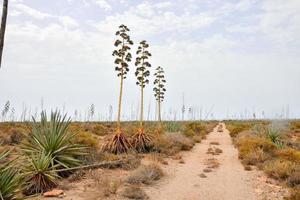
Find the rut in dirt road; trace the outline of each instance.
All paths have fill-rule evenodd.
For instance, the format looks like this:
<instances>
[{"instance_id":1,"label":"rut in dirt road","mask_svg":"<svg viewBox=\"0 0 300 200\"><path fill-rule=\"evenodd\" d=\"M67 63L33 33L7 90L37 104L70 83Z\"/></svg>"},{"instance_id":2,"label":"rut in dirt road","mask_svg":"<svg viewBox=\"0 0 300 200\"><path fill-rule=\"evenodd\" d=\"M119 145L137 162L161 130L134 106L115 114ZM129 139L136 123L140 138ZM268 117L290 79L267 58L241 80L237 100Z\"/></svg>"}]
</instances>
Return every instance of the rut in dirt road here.
<instances>
[{"instance_id":1,"label":"rut in dirt road","mask_svg":"<svg viewBox=\"0 0 300 200\"><path fill-rule=\"evenodd\" d=\"M251 175L246 172L238 159L238 152L233 145L229 133L225 128L225 124L221 124L208 135L206 140L203 140L200 144L196 144L192 151L184 154L182 159L186 162L180 165L175 163L165 166L165 170L168 175L168 177L153 187L145 189L151 200L152 199L159 200L256 200L254 189L251 180Z\"/></svg>"}]
</instances>

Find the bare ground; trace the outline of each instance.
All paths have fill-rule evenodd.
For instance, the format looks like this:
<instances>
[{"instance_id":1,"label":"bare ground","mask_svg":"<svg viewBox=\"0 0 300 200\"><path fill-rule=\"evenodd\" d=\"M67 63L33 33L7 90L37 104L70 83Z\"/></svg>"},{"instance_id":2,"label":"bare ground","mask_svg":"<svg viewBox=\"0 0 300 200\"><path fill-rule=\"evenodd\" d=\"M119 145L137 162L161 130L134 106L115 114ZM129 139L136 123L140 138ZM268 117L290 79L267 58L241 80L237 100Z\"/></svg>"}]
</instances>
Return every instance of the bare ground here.
<instances>
[{"instance_id":1,"label":"bare ground","mask_svg":"<svg viewBox=\"0 0 300 200\"><path fill-rule=\"evenodd\" d=\"M288 190L281 186L275 181L266 177L262 172L255 169L251 171L246 171L238 158L238 152L233 145L228 131L223 123L222 128L222 132L218 131L219 127L217 127L200 144L196 144L192 150L187 152L182 153L182 159L168 159L168 165L161 165L166 175L164 178L153 185L143 187L150 200L283 200L283 196L288 195ZM122 186L114 192L117 192L108 196L103 196L103 182L114 179L118 180L123 179L128 175L129 171L123 170L105 170L99 169L88 172L91 174L85 178L74 182L63 182L59 187L64 190L65 195L59 198L51 198L49 199L86 200L98 200L102 199L119 200L127 199L121 196L119 190L122 190ZM35 199L45 199L40 196Z\"/></svg>"},{"instance_id":2,"label":"bare ground","mask_svg":"<svg viewBox=\"0 0 300 200\"><path fill-rule=\"evenodd\" d=\"M184 164L171 163L163 168L169 176L154 186L146 188L146 192L151 199L160 200L246 200L269 199L284 199L282 194L288 192L280 186L269 182L267 178L257 171L245 171L238 158L238 152L233 145L228 131L223 123L223 131L219 133L217 127L208 135L207 139L196 145L192 151L183 154Z\"/></svg>"}]
</instances>

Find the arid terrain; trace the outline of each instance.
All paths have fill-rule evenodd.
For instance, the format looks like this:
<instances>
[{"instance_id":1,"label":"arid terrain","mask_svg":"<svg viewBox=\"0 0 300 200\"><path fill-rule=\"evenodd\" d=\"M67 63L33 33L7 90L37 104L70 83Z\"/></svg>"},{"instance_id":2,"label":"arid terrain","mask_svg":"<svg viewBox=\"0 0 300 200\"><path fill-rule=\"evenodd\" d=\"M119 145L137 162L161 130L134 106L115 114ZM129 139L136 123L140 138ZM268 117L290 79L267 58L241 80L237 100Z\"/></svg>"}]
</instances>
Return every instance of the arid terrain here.
<instances>
[{"instance_id":1,"label":"arid terrain","mask_svg":"<svg viewBox=\"0 0 300 200\"><path fill-rule=\"evenodd\" d=\"M166 129L180 132L168 132L156 137L153 150L149 153L140 154L132 153L117 155L101 153L96 141L105 141L106 136L101 134L95 135L95 130L104 133L111 125L101 125L102 129L96 128L99 124L82 125L74 124L70 127L82 127L84 134L79 133L76 140L93 148L89 155L85 155L84 161L88 167L73 171L69 177L59 179L54 189L49 189L52 199L82 200L87 199L132 199L191 200L195 199L226 200L241 200L245 199L264 200L298 199L299 180L297 175L299 168L299 150L297 146L299 140L298 129L293 126L281 137L283 141L291 140L289 147L281 147L276 151L276 145L255 135L252 131L258 127L253 128L253 124L270 124L266 122L226 122L232 131L227 130L225 123L210 122L196 123L191 123L182 123L178 126L172 123L166 125ZM241 144L247 137L260 139L256 142L250 141L248 145L256 145L259 141L258 147L250 147L254 152L266 145L270 145L266 151L273 149L275 155L282 155L281 162L287 159L288 165L293 160L294 165L275 166L269 167L269 162L277 162L276 157L269 161L265 152L263 159L261 155L243 154L246 144ZM29 199L44 199L47 193L34 195ZM1 148L12 148L17 152L18 146L5 145ZM206 127L206 131L199 131L199 127ZM129 122L127 129L133 128ZM240 129L237 134L235 129Z\"/></svg>"}]
</instances>

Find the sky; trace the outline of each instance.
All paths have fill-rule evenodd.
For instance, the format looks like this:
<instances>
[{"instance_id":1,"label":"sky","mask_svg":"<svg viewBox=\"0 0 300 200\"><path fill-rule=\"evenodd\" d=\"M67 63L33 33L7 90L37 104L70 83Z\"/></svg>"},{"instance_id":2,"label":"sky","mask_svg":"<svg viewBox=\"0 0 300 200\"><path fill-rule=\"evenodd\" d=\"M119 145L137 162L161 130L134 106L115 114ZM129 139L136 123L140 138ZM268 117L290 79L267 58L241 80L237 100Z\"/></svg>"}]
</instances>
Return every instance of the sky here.
<instances>
[{"instance_id":1,"label":"sky","mask_svg":"<svg viewBox=\"0 0 300 200\"><path fill-rule=\"evenodd\" d=\"M164 0L160 1L124 0L10 0L2 68L0 70L0 110L8 100L18 117L25 109L27 115L33 115L43 109L60 109L72 116L76 109L83 120L91 104L95 105L95 113L94 120L107 119L109 115L109 107L112 106L115 118L119 89L119 80L115 71L114 59L111 54L114 49L115 32L120 24L126 24L130 29L130 35L135 44L132 49L134 59L137 45L141 40L146 40L150 45L152 72L158 66L163 66L167 80L165 101L163 103L163 119L182 119L181 105L185 105L184 119L194 118L209 119L240 118L252 118L254 112L256 118L300 118L300 0ZM123 120L136 119L139 108L139 88L135 85L136 79L134 75L135 67L133 61L130 65L130 73L124 84L123 109ZM155 118L155 100L152 89L152 83L145 87L145 119Z\"/></svg>"}]
</instances>

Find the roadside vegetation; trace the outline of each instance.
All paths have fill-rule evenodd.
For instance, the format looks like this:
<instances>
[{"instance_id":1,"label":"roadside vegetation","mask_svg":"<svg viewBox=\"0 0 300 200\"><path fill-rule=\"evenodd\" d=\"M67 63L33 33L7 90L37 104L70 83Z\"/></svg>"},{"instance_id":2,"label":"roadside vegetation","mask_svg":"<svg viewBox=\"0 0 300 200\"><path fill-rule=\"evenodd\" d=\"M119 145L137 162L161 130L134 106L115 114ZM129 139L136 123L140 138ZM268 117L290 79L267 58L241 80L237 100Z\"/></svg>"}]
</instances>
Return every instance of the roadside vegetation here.
<instances>
[{"instance_id":1,"label":"roadside vegetation","mask_svg":"<svg viewBox=\"0 0 300 200\"><path fill-rule=\"evenodd\" d=\"M235 144L239 151L239 156L246 170L251 170L254 166L263 171L271 178L275 179L291 189L291 196L285 198L291 200L300 199L300 125L300 121L282 121L277 120L273 121L229 121L226 123Z\"/></svg>"},{"instance_id":2,"label":"roadside vegetation","mask_svg":"<svg viewBox=\"0 0 300 200\"><path fill-rule=\"evenodd\" d=\"M116 154L109 152L103 152L102 147L115 131L118 125L112 122L71 122L69 118L59 112L53 112L49 114L42 112L39 120L33 119L33 122L6 122L0 123L0 189L1 199L6 200L29 196L42 194L55 188L62 188L68 190L67 185L80 180L89 178L94 181L96 185L101 185L101 190L104 196L120 195L129 196L144 196L146 198L141 186L149 184L162 178L164 173L160 167L161 164L167 164L166 158L180 159L180 151L188 151L192 149L195 143L194 137L205 138L206 134L210 132L217 122L162 122L162 129L161 134L157 135L157 122L144 122L143 126L148 130L148 133L154 136L149 145L151 147L147 154L132 151L120 154ZM131 138L136 134L140 127L139 122L121 122L123 133L126 137ZM118 172L114 170L117 169L131 172L125 176L113 175ZM99 175L96 168L101 168L109 172ZM149 160L150 164L141 164L143 159ZM91 169L94 174L89 176ZM114 182L104 180L116 180ZM123 191L132 191L130 193Z\"/></svg>"}]
</instances>

